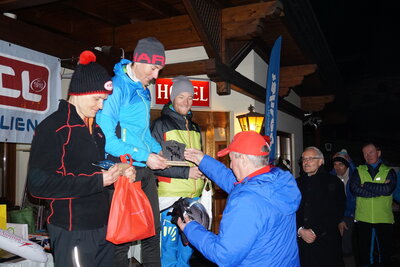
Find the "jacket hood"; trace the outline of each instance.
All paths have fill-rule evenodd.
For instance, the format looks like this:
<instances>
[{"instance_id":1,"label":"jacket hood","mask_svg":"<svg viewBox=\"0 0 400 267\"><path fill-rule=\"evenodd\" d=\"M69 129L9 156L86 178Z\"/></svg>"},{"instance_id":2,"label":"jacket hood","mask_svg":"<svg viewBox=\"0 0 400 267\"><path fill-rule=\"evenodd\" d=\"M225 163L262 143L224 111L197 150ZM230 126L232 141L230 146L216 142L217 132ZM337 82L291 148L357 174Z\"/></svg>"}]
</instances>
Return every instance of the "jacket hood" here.
<instances>
[{"instance_id":1,"label":"jacket hood","mask_svg":"<svg viewBox=\"0 0 400 267\"><path fill-rule=\"evenodd\" d=\"M270 172L258 175L251 178L250 179L246 178L243 182L249 185L242 188L245 190L249 190L253 191L258 194L262 197L266 199L266 201L272 205L284 215L288 215L292 214L296 212L300 204L301 198L301 194L297 186L297 184L294 178L290 172L281 170L280 168L272 168Z\"/></svg>"},{"instance_id":2,"label":"jacket hood","mask_svg":"<svg viewBox=\"0 0 400 267\"><path fill-rule=\"evenodd\" d=\"M114 71L115 75L121 76L126 75L126 73L124 69L124 68L127 64L132 63L132 61L125 59L121 59L121 61L115 64L114 67Z\"/></svg>"},{"instance_id":3,"label":"jacket hood","mask_svg":"<svg viewBox=\"0 0 400 267\"><path fill-rule=\"evenodd\" d=\"M131 61L126 59L122 59L122 60L114 65L114 71L115 75L112 79L113 83L117 84L121 84L118 82L114 81L117 80L122 79L122 83L126 85L130 84L135 85L134 87L136 91L140 92L150 99L150 90L145 89L145 88L140 81L134 82L128 75L126 71L126 66L130 63L134 63Z\"/></svg>"}]
</instances>

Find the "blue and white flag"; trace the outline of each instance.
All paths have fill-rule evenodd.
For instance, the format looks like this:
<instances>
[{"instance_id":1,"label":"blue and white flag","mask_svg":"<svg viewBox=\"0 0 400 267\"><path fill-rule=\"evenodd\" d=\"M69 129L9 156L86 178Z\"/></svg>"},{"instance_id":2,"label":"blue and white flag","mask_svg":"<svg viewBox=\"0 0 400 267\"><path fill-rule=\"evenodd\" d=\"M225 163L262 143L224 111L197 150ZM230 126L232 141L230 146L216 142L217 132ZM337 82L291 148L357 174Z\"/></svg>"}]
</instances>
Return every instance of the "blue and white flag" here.
<instances>
[{"instance_id":1,"label":"blue and white flag","mask_svg":"<svg viewBox=\"0 0 400 267\"><path fill-rule=\"evenodd\" d=\"M279 86L280 58L281 42L282 38L283 37L279 36L274 45L271 52L269 66L268 64L267 78L265 112L265 135L270 136L270 162L273 163L275 159L276 147L276 136L277 128L276 126L277 118L278 96Z\"/></svg>"}]
</instances>

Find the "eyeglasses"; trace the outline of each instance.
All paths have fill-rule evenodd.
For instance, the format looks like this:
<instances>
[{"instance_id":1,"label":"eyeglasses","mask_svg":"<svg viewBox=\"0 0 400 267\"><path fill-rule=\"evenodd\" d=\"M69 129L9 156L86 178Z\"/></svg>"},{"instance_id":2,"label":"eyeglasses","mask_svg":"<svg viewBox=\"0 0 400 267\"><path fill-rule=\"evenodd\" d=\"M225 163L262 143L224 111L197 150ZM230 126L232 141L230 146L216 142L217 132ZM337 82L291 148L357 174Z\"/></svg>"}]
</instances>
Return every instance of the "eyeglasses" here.
<instances>
[{"instance_id":1,"label":"eyeglasses","mask_svg":"<svg viewBox=\"0 0 400 267\"><path fill-rule=\"evenodd\" d=\"M317 159L321 159L321 157L308 157L306 158L300 158L300 161L303 162L307 162L312 161Z\"/></svg>"}]
</instances>

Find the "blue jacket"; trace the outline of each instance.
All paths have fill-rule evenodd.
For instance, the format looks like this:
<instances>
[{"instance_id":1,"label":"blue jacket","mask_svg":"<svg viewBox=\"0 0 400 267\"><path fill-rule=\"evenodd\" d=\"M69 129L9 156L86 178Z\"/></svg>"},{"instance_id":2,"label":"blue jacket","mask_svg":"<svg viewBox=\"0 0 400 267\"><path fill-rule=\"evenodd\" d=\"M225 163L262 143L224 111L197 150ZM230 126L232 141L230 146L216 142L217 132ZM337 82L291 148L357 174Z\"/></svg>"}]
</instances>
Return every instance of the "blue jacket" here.
<instances>
[{"instance_id":1,"label":"blue jacket","mask_svg":"<svg viewBox=\"0 0 400 267\"><path fill-rule=\"evenodd\" d=\"M393 196L394 200L400 203L400 170L397 174L397 185L395 191L393 192Z\"/></svg>"},{"instance_id":2,"label":"blue jacket","mask_svg":"<svg viewBox=\"0 0 400 267\"><path fill-rule=\"evenodd\" d=\"M289 172L276 168L270 170L266 167L252 174L239 183L231 170L218 161L206 155L199 165L199 169L229 194L220 225L218 235L208 231L198 223L194 221L187 224L184 231L189 240L206 258L220 266L300 266L298 252L296 226L296 212L301 200L301 195L294 178Z\"/></svg>"},{"instance_id":3,"label":"blue jacket","mask_svg":"<svg viewBox=\"0 0 400 267\"><path fill-rule=\"evenodd\" d=\"M379 184L380 183L366 182L361 187L361 180L358 171L354 172L351 178L350 188L353 194L357 197L372 198L372 197L387 196L391 195L395 191L397 184L397 178L394 169L391 169L386 177L387 183ZM375 166L368 164L366 164L369 173L374 179L377 174L382 163L383 162L379 161L379 165Z\"/></svg>"},{"instance_id":4,"label":"blue jacket","mask_svg":"<svg viewBox=\"0 0 400 267\"><path fill-rule=\"evenodd\" d=\"M356 199L352 192L351 193L350 185L351 181L350 181L353 174L356 169L356 168L355 164L351 161L350 160L349 173L349 179L345 187L346 197L346 205L344 215L344 217L349 217L354 218L355 209L356 205ZM332 169L330 173L336 176L337 174L335 170L336 169Z\"/></svg>"},{"instance_id":5,"label":"blue jacket","mask_svg":"<svg viewBox=\"0 0 400 267\"><path fill-rule=\"evenodd\" d=\"M123 59L113 67L115 75L112 80L113 84L113 92L104 103L102 110L97 113L96 120L102 129L106 137L105 151L115 157L126 154L130 154L135 161L134 165L144 167L150 153L158 153L161 149L160 144L151 136L149 128L150 120L150 104L151 98L149 90L144 88L141 82L132 80L126 73L126 67L131 61ZM119 122L121 129L121 136L117 137L116 128Z\"/></svg>"}]
</instances>

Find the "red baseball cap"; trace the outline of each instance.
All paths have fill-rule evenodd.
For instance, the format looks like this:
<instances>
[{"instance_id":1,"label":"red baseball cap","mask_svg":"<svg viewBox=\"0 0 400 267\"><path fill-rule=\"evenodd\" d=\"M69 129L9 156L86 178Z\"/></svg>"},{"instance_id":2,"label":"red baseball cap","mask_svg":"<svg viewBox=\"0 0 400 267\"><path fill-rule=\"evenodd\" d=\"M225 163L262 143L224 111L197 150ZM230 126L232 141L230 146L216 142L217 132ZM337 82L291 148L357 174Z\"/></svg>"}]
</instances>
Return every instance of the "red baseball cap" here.
<instances>
[{"instance_id":1,"label":"red baseball cap","mask_svg":"<svg viewBox=\"0 0 400 267\"><path fill-rule=\"evenodd\" d=\"M242 131L234 136L233 140L228 147L219 151L217 155L220 157L227 155L230 152L236 152L249 155L262 156L269 155L269 152L263 152L262 147L266 145L269 147L268 140L269 140L268 136L264 137L256 132L254 131Z\"/></svg>"}]
</instances>

